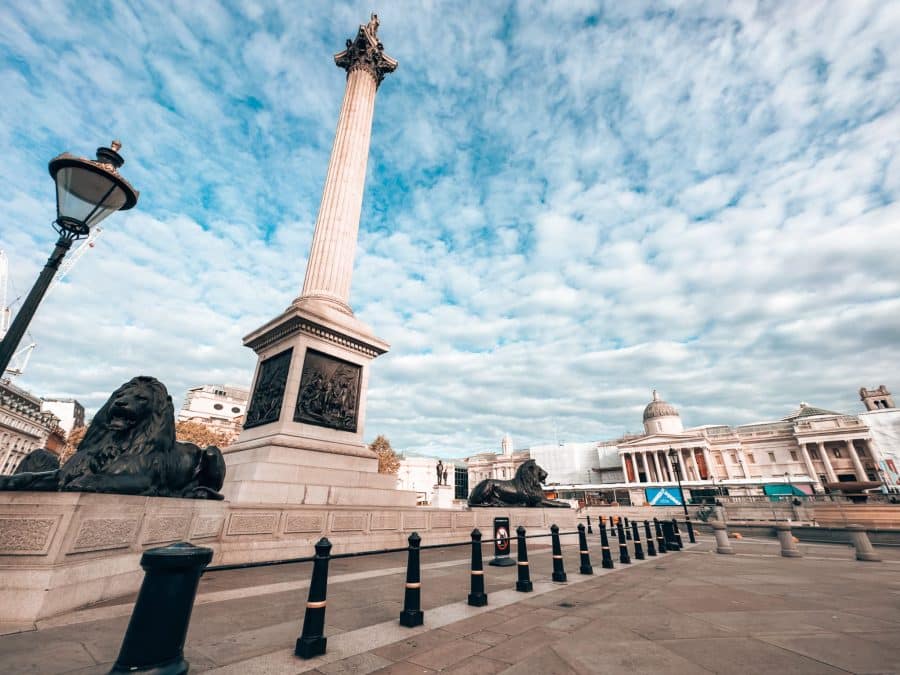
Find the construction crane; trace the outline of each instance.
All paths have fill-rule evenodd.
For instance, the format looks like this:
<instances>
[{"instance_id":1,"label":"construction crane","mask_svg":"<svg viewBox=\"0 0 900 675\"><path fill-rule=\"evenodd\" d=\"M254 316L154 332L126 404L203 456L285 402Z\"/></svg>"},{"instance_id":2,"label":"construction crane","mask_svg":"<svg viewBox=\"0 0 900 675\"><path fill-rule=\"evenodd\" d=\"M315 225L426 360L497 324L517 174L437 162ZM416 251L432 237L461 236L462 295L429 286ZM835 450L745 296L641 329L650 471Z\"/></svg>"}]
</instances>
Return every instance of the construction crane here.
<instances>
[{"instance_id":1,"label":"construction crane","mask_svg":"<svg viewBox=\"0 0 900 675\"><path fill-rule=\"evenodd\" d=\"M102 228L96 227L90 233L83 243L61 264L57 273L45 293L44 298L73 267L87 251L94 247L96 241L102 233ZM8 258L4 251L0 250L0 340L4 337L9 328L11 315L11 309L7 301L8 271ZM29 343L15 352L11 361L4 373L0 374L0 378L7 380L23 373L36 345L30 333L26 333Z\"/></svg>"}]
</instances>

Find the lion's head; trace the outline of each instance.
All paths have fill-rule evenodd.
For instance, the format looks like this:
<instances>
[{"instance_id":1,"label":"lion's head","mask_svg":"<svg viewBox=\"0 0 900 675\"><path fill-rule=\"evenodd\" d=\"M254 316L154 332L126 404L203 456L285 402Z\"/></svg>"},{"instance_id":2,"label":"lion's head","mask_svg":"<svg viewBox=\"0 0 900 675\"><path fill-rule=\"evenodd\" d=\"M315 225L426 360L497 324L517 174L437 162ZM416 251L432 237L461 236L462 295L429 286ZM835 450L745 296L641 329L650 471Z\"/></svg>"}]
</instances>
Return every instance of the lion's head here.
<instances>
[{"instance_id":1,"label":"lion's head","mask_svg":"<svg viewBox=\"0 0 900 675\"><path fill-rule=\"evenodd\" d=\"M533 459L529 459L519 466L515 474L515 482L520 488L522 492L531 495L543 495L541 484L547 479L547 473Z\"/></svg>"},{"instance_id":2,"label":"lion's head","mask_svg":"<svg viewBox=\"0 0 900 675\"><path fill-rule=\"evenodd\" d=\"M171 451L175 443L174 408L165 386L153 377L138 376L118 388L96 414L76 453L62 468L62 484L67 483L88 471L97 473L120 455L152 455Z\"/></svg>"}]
</instances>

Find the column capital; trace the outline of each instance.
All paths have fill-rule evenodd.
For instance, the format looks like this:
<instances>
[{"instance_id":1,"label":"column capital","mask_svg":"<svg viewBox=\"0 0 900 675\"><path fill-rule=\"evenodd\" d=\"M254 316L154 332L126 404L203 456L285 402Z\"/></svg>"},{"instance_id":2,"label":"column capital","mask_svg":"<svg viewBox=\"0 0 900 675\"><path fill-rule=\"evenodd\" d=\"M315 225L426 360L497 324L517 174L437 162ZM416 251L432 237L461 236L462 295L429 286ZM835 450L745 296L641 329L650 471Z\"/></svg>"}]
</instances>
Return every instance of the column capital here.
<instances>
[{"instance_id":1,"label":"column capital","mask_svg":"<svg viewBox=\"0 0 900 675\"><path fill-rule=\"evenodd\" d=\"M368 24L360 25L356 38L346 40L346 49L335 55L334 60L336 65L346 70L348 74L354 70L365 70L375 79L376 87L380 84L386 74L394 71L398 65L397 61L384 53L384 47L377 37L377 30L380 24L376 14L372 14Z\"/></svg>"}]
</instances>

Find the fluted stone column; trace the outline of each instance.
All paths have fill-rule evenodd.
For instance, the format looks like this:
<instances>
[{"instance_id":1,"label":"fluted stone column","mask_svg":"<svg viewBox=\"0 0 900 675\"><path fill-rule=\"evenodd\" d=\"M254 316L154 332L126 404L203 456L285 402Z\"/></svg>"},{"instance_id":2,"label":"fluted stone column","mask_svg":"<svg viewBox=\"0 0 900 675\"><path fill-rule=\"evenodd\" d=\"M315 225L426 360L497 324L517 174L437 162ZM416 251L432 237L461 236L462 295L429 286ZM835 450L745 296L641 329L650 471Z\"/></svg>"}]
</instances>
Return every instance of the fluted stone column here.
<instances>
[{"instance_id":1,"label":"fluted stone column","mask_svg":"<svg viewBox=\"0 0 900 675\"><path fill-rule=\"evenodd\" d=\"M868 481L867 475L851 438L845 441L857 476L857 480L862 481Z\"/></svg>"},{"instance_id":2,"label":"fluted stone column","mask_svg":"<svg viewBox=\"0 0 900 675\"><path fill-rule=\"evenodd\" d=\"M368 157L376 91L385 74L396 70L397 62L385 54L377 37L378 19L374 14L372 20L360 30L355 40L347 40L347 49L334 56L336 65L347 70L347 81L311 248L306 274L300 298L317 298L351 314L349 300L352 274Z\"/></svg>"},{"instance_id":3,"label":"fluted stone column","mask_svg":"<svg viewBox=\"0 0 900 675\"><path fill-rule=\"evenodd\" d=\"M621 463L623 471L624 480L625 484L629 482L627 467L626 460L626 453L622 453L620 456Z\"/></svg>"},{"instance_id":4,"label":"fluted stone column","mask_svg":"<svg viewBox=\"0 0 900 675\"><path fill-rule=\"evenodd\" d=\"M827 453L824 442L817 442L817 447L825 468L826 476L829 482L838 482L837 477Z\"/></svg>"},{"instance_id":5,"label":"fluted stone column","mask_svg":"<svg viewBox=\"0 0 900 675\"><path fill-rule=\"evenodd\" d=\"M667 469L669 476L669 482L675 482L676 478L672 463L670 458L667 452L663 451L663 456Z\"/></svg>"},{"instance_id":6,"label":"fluted stone column","mask_svg":"<svg viewBox=\"0 0 900 675\"><path fill-rule=\"evenodd\" d=\"M807 447L805 442L800 442L799 445L804 464L808 473L814 484L821 492L822 486L819 480L818 475L813 464Z\"/></svg>"},{"instance_id":7,"label":"fluted stone column","mask_svg":"<svg viewBox=\"0 0 900 675\"><path fill-rule=\"evenodd\" d=\"M658 482L664 482L665 478L662 472L661 467L659 460L659 453L656 451L653 452L653 457L657 478Z\"/></svg>"},{"instance_id":8,"label":"fluted stone column","mask_svg":"<svg viewBox=\"0 0 900 675\"><path fill-rule=\"evenodd\" d=\"M696 455L695 448L689 448L688 451L691 461L694 472L696 482L701 480L701 476L698 463L696 459Z\"/></svg>"}]
</instances>

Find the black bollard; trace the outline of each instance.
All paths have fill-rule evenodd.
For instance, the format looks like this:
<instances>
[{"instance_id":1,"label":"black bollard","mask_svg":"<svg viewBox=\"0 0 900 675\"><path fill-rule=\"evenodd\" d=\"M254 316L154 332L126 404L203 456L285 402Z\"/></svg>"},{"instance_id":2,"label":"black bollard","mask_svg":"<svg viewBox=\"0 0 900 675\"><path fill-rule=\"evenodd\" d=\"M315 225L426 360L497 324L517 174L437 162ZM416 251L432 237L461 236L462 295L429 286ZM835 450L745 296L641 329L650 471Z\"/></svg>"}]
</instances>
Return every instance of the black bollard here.
<instances>
[{"instance_id":1,"label":"black bollard","mask_svg":"<svg viewBox=\"0 0 900 675\"><path fill-rule=\"evenodd\" d=\"M516 591L523 592L532 592L533 586L530 577L530 572L526 544L526 529L522 526L518 526L516 531L517 535L517 565L518 579L516 583Z\"/></svg>"},{"instance_id":2,"label":"black bollard","mask_svg":"<svg viewBox=\"0 0 900 675\"><path fill-rule=\"evenodd\" d=\"M578 527L580 554L580 574L587 575L593 574L593 571L590 558L587 539L584 525L579 524Z\"/></svg>"},{"instance_id":3,"label":"black bollard","mask_svg":"<svg viewBox=\"0 0 900 675\"><path fill-rule=\"evenodd\" d=\"M488 604L488 597L484 590L484 574L482 562L482 554L481 543L482 535L478 529L474 529L471 534L472 543L471 566L471 591L468 597L468 604L472 606L480 607Z\"/></svg>"},{"instance_id":4,"label":"black bollard","mask_svg":"<svg viewBox=\"0 0 900 675\"><path fill-rule=\"evenodd\" d=\"M633 535L634 549L634 556L636 560L644 560L645 558L639 532L637 522L631 520L631 527Z\"/></svg>"},{"instance_id":5,"label":"black bollard","mask_svg":"<svg viewBox=\"0 0 900 675\"><path fill-rule=\"evenodd\" d=\"M626 517L624 517L624 527L626 536L626 540L631 541L632 539L632 535L631 530L629 524L629 519Z\"/></svg>"},{"instance_id":6,"label":"black bollard","mask_svg":"<svg viewBox=\"0 0 900 675\"><path fill-rule=\"evenodd\" d=\"M678 525L676 518L673 517L671 520L672 525L672 529L678 549L679 550L683 550L683 544Z\"/></svg>"},{"instance_id":7,"label":"black bollard","mask_svg":"<svg viewBox=\"0 0 900 675\"><path fill-rule=\"evenodd\" d=\"M413 532L408 539L409 548L404 600L404 606L399 619L401 626L415 627L423 624L424 614L421 608L420 553L420 545L421 539L417 532Z\"/></svg>"},{"instance_id":8,"label":"black bollard","mask_svg":"<svg viewBox=\"0 0 900 675\"><path fill-rule=\"evenodd\" d=\"M301 635L296 642L295 655L305 659L311 658L325 653L327 640L324 636L328 567L332 545L327 538L323 537L315 544L315 555L312 574Z\"/></svg>"},{"instance_id":9,"label":"black bollard","mask_svg":"<svg viewBox=\"0 0 900 675\"><path fill-rule=\"evenodd\" d=\"M647 542L647 555L653 557L657 556L656 547L654 541L654 537L651 532L650 525L648 520L644 520L645 537Z\"/></svg>"},{"instance_id":10,"label":"black bollard","mask_svg":"<svg viewBox=\"0 0 900 675\"><path fill-rule=\"evenodd\" d=\"M665 538L663 537L662 530L661 526L657 518L654 517L653 522L654 520L655 535L656 533L658 553L662 554L667 553Z\"/></svg>"},{"instance_id":11,"label":"black bollard","mask_svg":"<svg viewBox=\"0 0 900 675\"><path fill-rule=\"evenodd\" d=\"M685 518L685 522L690 543L696 543L695 533L694 532L693 525L689 517Z\"/></svg>"},{"instance_id":12,"label":"black bollard","mask_svg":"<svg viewBox=\"0 0 900 675\"><path fill-rule=\"evenodd\" d=\"M551 531L552 555L552 564L553 568L552 577L553 582L567 582L567 576L564 569L563 560L559 536L559 527L555 524L551 524Z\"/></svg>"},{"instance_id":13,"label":"black bollard","mask_svg":"<svg viewBox=\"0 0 900 675\"><path fill-rule=\"evenodd\" d=\"M589 514L586 515L587 525L587 533L589 534L593 534L593 531Z\"/></svg>"},{"instance_id":14,"label":"black bollard","mask_svg":"<svg viewBox=\"0 0 900 675\"><path fill-rule=\"evenodd\" d=\"M617 533L618 537L620 554L619 556L621 564L631 564L630 554L626 541L622 518L620 518L617 524Z\"/></svg>"},{"instance_id":15,"label":"black bollard","mask_svg":"<svg viewBox=\"0 0 900 675\"><path fill-rule=\"evenodd\" d=\"M183 651L199 579L204 569L212 559L213 550L203 547L196 547L184 541L167 546L144 551L140 562L145 574L118 656L110 673L164 673L168 675L182 675L188 672L189 664L184 660Z\"/></svg>"},{"instance_id":16,"label":"black bollard","mask_svg":"<svg viewBox=\"0 0 900 675\"><path fill-rule=\"evenodd\" d=\"M600 529L601 545L602 563L601 565L603 569L614 569L614 565L612 557L605 523L601 523Z\"/></svg>"}]
</instances>

